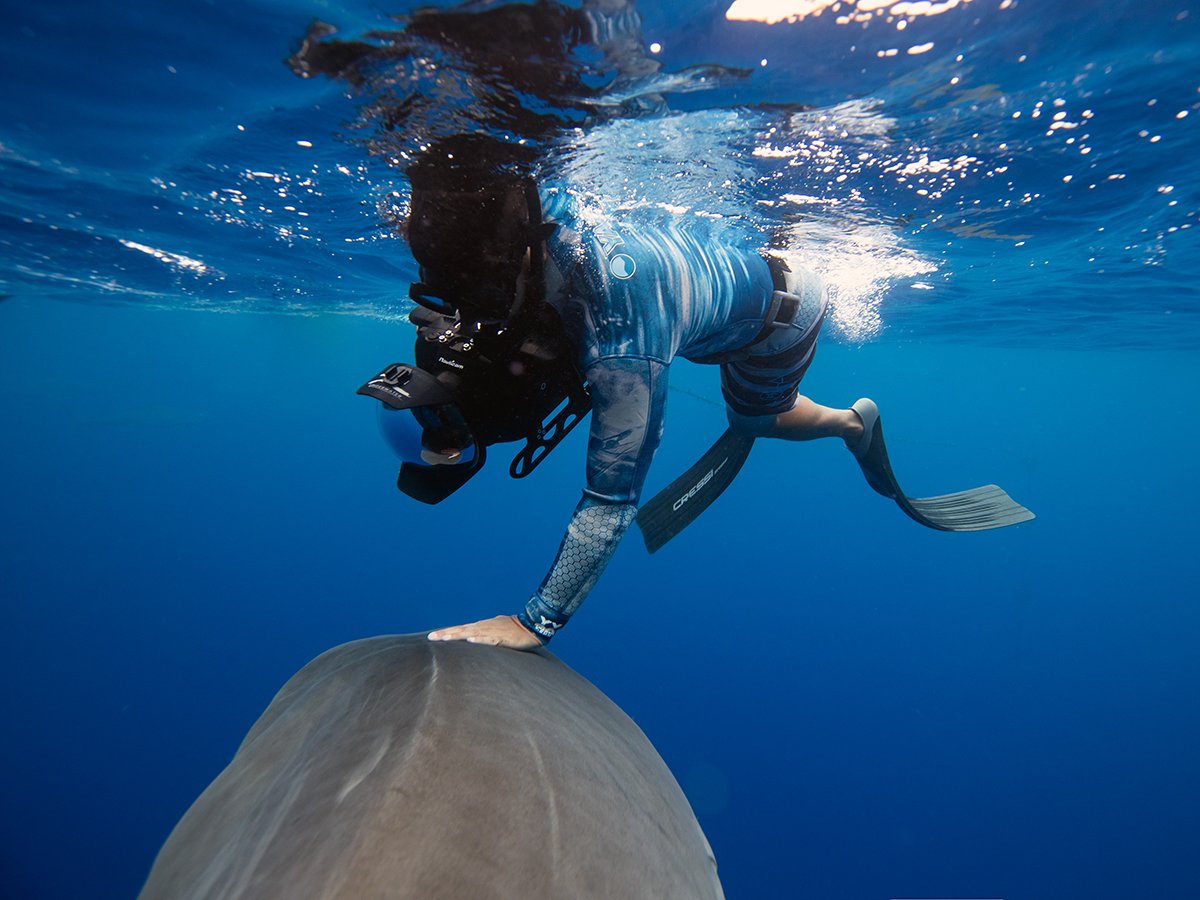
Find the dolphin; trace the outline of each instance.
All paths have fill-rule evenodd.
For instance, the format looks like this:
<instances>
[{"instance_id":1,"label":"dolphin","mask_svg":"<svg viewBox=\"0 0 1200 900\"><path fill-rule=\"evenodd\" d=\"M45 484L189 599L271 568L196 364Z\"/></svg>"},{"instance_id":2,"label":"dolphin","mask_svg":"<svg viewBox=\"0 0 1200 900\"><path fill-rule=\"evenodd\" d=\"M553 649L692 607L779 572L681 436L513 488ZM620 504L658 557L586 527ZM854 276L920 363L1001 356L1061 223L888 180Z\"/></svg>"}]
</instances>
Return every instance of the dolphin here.
<instances>
[{"instance_id":1,"label":"dolphin","mask_svg":"<svg viewBox=\"0 0 1200 900\"><path fill-rule=\"evenodd\" d=\"M712 852L687 800L665 763L635 723L598 689L544 649L529 653L457 642L431 642L419 634L369 638L333 648L308 664L284 685L241 744L233 759L185 813L162 847L140 895L141 900L212 898L287 898L291 900L390 898L437 900L573 898L724 898Z\"/></svg>"}]
</instances>

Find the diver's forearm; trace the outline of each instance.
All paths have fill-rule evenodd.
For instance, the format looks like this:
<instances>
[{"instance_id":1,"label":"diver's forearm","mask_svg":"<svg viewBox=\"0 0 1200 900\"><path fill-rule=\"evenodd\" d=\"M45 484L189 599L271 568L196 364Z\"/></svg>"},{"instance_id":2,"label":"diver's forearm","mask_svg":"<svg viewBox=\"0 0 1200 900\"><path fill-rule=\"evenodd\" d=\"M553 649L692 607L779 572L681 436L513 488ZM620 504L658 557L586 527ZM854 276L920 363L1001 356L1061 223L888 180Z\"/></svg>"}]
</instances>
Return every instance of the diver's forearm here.
<instances>
[{"instance_id":1,"label":"diver's forearm","mask_svg":"<svg viewBox=\"0 0 1200 900\"><path fill-rule=\"evenodd\" d=\"M604 503L586 496L575 510L550 571L517 618L521 624L546 642L565 625L598 580L624 534L635 518L637 509L633 503Z\"/></svg>"}]
</instances>

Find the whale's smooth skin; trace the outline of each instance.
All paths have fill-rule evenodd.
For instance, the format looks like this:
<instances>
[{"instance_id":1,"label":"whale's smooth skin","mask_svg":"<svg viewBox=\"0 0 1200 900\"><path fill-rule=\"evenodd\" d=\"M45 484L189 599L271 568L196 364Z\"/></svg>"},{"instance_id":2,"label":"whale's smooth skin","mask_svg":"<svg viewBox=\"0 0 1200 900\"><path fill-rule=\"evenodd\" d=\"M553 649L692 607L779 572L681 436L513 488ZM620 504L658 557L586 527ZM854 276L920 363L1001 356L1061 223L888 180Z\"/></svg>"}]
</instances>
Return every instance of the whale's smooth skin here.
<instances>
[{"instance_id":1,"label":"whale's smooth skin","mask_svg":"<svg viewBox=\"0 0 1200 900\"><path fill-rule=\"evenodd\" d=\"M246 737L231 763L198 798L168 837L139 896L144 900L199 898L423 898L520 898L723 898L715 860L688 802L661 757L635 723L595 687L545 650L529 653L457 642L428 642L423 634L375 637L342 645L316 658L288 681Z\"/></svg>"}]
</instances>

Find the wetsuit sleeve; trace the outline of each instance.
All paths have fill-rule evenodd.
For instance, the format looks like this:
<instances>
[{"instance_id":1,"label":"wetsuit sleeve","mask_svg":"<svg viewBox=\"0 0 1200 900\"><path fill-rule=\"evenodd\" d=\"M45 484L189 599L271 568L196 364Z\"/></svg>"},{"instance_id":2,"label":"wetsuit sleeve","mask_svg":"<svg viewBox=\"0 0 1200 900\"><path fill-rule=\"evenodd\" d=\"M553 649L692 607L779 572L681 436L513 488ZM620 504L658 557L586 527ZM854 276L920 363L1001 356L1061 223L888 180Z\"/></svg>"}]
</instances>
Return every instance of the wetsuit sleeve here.
<instances>
[{"instance_id":1,"label":"wetsuit sleeve","mask_svg":"<svg viewBox=\"0 0 1200 900\"><path fill-rule=\"evenodd\" d=\"M638 501L650 463L661 439L666 395L666 366L656 360L619 358L602 360L587 369L593 407L587 462L587 485L568 527L550 571L517 618L545 642L564 626L597 581L636 514Z\"/></svg>"}]
</instances>

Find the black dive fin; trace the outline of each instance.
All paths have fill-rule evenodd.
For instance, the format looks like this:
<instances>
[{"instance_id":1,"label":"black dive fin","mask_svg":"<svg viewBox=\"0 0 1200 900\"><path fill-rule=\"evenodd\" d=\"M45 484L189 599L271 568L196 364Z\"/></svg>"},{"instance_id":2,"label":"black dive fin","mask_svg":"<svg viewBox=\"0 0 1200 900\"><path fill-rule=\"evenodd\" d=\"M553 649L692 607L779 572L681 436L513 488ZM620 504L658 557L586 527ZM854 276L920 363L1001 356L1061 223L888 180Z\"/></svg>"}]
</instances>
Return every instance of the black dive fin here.
<instances>
[{"instance_id":1,"label":"black dive fin","mask_svg":"<svg viewBox=\"0 0 1200 900\"><path fill-rule=\"evenodd\" d=\"M737 433L731 429L726 431L706 453L690 469L640 508L636 519L648 552L654 553L696 519L732 482L744 463L754 443L754 437Z\"/></svg>"},{"instance_id":2,"label":"black dive fin","mask_svg":"<svg viewBox=\"0 0 1200 900\"><path fill-rule=\"evenodd\" d=\"M1015 501L997 485L989 485L955 493L923 498L907 497L900 487L890 465L877 406L865 397L852 406L864 423L866 432L856 457L867 481L876 492L895 501L905 514L924 526L941 531L973 531L993 529L1017 524L1035 518L1035 514Z\"/></svg>"}]
</instances>

